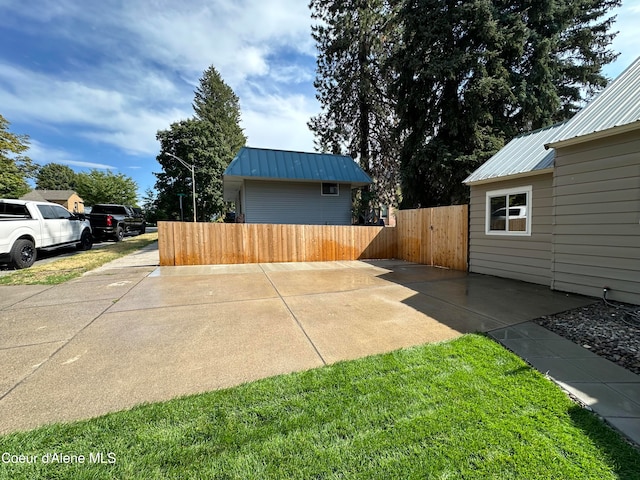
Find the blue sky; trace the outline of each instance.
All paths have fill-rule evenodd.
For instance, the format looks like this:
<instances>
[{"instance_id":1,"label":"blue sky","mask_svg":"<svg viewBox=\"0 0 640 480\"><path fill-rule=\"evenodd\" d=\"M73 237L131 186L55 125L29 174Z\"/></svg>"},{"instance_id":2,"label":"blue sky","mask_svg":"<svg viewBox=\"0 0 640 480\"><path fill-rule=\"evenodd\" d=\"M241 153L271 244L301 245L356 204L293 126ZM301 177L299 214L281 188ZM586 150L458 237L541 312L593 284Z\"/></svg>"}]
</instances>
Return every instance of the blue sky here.
<instances>
[{"instance_id":1,"label":"blue sky","mask_svg":"<svg viewBox=\"0 0 640 480\"><path fill-rule=\"evenodd\" d=\"M179 120L191 117L193 94L202 72L213 64L240 98L243 126L250 146L281 149L313 151L313 136L305 126L308 119L319 112L313 85L315 74L315 48L310 33L311 20L306 0L102 0L98 2L83 0L0 0L0 113L11 122L12 133L28 134L31 139L30 157L41 165L51 162L66 164L75 170L106 169L132 177L138 183L141 194L156 183L153 173L161 170L155 159L159 151L156 132ZM640 41L640 1L624 0L615 29L621 31L612 47L622 55L604 72L613 79L635 59Z\"/></svg>"}]
</instances>

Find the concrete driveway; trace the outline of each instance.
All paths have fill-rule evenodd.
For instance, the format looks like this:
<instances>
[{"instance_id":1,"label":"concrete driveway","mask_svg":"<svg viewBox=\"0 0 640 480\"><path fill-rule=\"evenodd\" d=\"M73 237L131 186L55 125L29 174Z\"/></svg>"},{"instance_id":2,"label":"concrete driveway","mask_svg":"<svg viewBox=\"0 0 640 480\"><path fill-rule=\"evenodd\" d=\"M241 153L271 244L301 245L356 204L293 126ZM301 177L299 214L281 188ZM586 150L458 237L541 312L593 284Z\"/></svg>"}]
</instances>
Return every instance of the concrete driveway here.
<instances>
[{"instance_id":1,"label":"concrete driveway","mask_svg":"<svg viewBox=\"0 0 640 480\"><path fill-rule=\"evenodd\" d=\"M153 246L59 286L0 286L0 433L22 430L53 422L87 418L149 402L226 387L274 375L313 368L336 362L411 346L450 339L467 332L488 331L591 303L592 299L553 292L543 286L428 267L401 261L369 261L188 267L158 267L158 252Z\"/></svg>"}]
</instances>

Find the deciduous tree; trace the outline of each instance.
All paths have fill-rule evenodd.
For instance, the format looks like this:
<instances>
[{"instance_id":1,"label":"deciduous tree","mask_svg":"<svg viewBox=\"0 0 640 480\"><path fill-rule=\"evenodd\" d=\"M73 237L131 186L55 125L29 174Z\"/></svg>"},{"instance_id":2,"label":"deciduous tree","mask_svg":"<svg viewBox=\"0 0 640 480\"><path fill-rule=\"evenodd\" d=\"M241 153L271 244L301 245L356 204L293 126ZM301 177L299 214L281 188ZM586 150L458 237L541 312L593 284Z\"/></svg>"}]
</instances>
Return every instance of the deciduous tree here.
<instances>
[{"instance_id":1,"label":"deciduous tree","mask_svg":"<svg viewBox=\"0 0 640 480\"><path fill-rule=\"evenodd\" d=\"M87 173L78 173L76 176L76 191L81 198L83 198L85 205L93 205L103 203L109 203L131 205L137 205L137 184L132 178L120 173L116 174L110 171L104 171L93 169Z\"/></svg>"},{"instance_id":2,"label":"deciduous tree","mask_svg":"<svg viewBox=\"0 0 640 480\"><path fill-rule=\"evenodd\" d=\"M156 224L159 218L158 213L158 205L157 196L153 190L149 188L147 188L142 198L142 205L141 205L145 219L147 224Z\"/></svg>"},{"instance_id":3,"label":"deciduous tree","mask_svg":"<svg viewBox=\"0 0 640 480\"><path fill-rule=\"evenodd\" d=\"M36 177L36 189L63 190L75 190L76 186L76 173L69 167L65 165L54 163L49 163L39 168Z\"/></svg>"},{"instance_id":4,"label":"deciduous tree","mask_svg":"<svg viewBox=\"0 0 640 480\"><path fill-rule=\"evenodd\" d=\"M33 177L38 167L29 157L24 154L29 148L29 136L12 133L8 130L10 123L0 114L0 198L18 198L31 190L26 180Z\"/></svg>"}]
</instances>

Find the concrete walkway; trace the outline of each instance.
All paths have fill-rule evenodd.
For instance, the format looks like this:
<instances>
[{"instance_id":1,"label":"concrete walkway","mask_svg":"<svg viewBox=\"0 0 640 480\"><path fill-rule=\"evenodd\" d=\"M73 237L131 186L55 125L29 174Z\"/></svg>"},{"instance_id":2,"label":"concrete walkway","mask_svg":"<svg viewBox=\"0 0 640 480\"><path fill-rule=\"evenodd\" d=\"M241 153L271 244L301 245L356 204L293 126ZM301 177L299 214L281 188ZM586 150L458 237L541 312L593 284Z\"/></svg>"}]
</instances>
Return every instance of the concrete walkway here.
<instances>
[{"instance_id":1,"label":"concrete walkway","mask_svg":"<svg viewBox=\"0 0 640 480\"><path fill-rule=\"evenodd\" d=\"M640 376L635 374L552 332L532 322L525 322L517 325L492 331L488 334L522 358L539 371L545 374L563 389L606 420L606 421L640 446Z\"/></svg>"},{"instance_id":2,"label":"concrete walkway","mask_svg":"<svg viewBox=\"0 0 640 480\"><path fill-rule=\"evenodd\" d=\"M545 287L492 277L467 274L398 261L341 262L159 267L157 247L151 246L59 286L0 286L0 364L0 432L22 430L53 422L83 419L137 405L236 385L262 378L411 346L454 338L466 332L487 332L557 381L634 440L639 441L640 378L624 370L598 370L594 367L607 360L578 356L575 345L558 337L549 344L551 333L526 321L591 303L593 299L551 292ZM580 369L589 370L590 376L574 376Z\"/></svg>"}]
</instances>

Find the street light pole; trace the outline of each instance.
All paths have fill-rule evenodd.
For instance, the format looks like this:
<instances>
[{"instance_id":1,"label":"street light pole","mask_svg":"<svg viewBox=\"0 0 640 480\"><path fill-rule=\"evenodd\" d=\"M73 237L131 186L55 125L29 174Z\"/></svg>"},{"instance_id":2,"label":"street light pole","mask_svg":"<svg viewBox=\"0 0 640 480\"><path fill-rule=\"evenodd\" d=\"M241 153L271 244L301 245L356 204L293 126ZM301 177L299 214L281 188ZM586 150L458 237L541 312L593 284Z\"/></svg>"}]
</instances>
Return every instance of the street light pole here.
<instances>
[{"instance_id":1,"label":"street light pole","mask_svg":"<svg viewBox=\"0 0 640 480\"><path fill-rule=\"evenodd\" d=\"M164 152L168 155L176 159L184 166L189 169L190 169L192 177L192 186L193 208L193 222L196 222L196 199L195 176L195 165L189 164L185 161L179 157L169 152Z\"/></svg>"}]
</instances>

